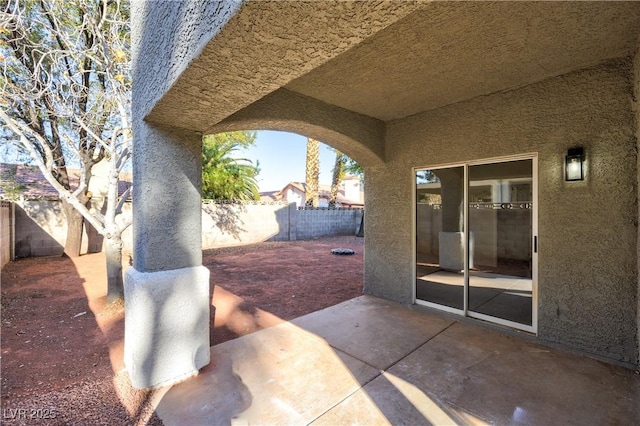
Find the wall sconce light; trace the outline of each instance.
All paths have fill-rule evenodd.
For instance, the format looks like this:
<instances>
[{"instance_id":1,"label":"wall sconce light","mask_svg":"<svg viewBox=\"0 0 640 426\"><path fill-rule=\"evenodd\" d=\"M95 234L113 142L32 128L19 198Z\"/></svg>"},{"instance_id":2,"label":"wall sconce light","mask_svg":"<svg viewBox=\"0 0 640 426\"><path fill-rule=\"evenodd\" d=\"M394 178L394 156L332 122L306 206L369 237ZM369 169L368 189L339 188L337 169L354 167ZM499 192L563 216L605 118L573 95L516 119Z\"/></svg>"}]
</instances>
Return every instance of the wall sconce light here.
<instances>
[{"instance_id":1,"label":"wall sconce light","mask_svg":"<svg viewBox=\"0 0 640 426\"><path fill-rule=\"evenodd\" d=\"M565 181L580 181L584 180L584 151L582 147L578 147L574 148L569 149L565 158Z\"/></svg>"}]
</instances>

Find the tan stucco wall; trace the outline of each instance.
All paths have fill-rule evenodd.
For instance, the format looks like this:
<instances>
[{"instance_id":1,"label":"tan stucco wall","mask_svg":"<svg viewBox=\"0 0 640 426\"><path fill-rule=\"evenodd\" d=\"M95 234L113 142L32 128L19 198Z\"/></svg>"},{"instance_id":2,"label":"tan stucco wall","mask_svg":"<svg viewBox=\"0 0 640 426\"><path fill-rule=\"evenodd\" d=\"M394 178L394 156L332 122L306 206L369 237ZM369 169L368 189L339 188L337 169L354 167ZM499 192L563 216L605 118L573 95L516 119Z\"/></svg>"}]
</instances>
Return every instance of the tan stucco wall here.
<instances>
[{"instance_id":1,"label":"tan stucco wall","mask_svg":"<svg viewBox=\"0 0 640 426\"><path fill-rule=\"evenodd\" d=\"M354 47L348 54L341 55L288 84L286 88L334 105L386 121L396 119L503 90L512 89L601 63L605 60L626 56L633 52L640 22L640 2L599 2L427 1L420 4L420 9Z\"/></svg>"},{"instance_id":2,"label":"tan stucco wall","mask_svg":"<svg viewBox=\"0 0 640 426\"><path fill-rule=\"evenodd\" d=\"M384 158L384 135L385 127L383 122L370 117L355 113L285 89L279 89L208 129L206 133L213 133L252 129L287 131L297 133L323 141L358 161L364 167L382 162Z\"/></svg>"},{"instance_id":3,"label":"tan stucco wall","mask_svg":"<svg viewBox=\"0 0 640 426\"><path fill-rule=\"evenodd\" d=\"M631 59L608 62L601 66L557 77L516 90L481 97L396 121L387 123L386 146L386 165L368 168L365 186L367 193L365 292L405 303L412 303L412 214L413 168L474 159L480 159L531 152L539 153L539 338L544 341L557 342L585 352L628 363L638 363L637 330L637 213L636 198L637 172L635 130L631 102L632 86ZM563 180L563 160L568 148L577 145L585 147L587 162L587 177L585 181L568 183Z\"/></svg>"},{"instance_id":4,"label":"tan stucco wall","mask_svg":"<svg viewBox=\"0 0 640 426\"><path fill-rule=\"evenodd\" d=\"M420 3L389 0L372 2L334 1L312 2L267 0L253 1L230 0L222 2L211 0L139 0L132 2L132 52L134 75L134 113L154 122L203 132L217 122L357 45L371 35L388 26L420 7Z\"/></svg>"},{"instance_id":5,"label":"tan stucco wall","mask_svg":"<svg viewBox=\"0 0 640 426\"><path fill-rule=\"evenodd\" d=\"M410 304L412 288L412 167L536 151L540 160L540 338L626 362L638 362L638 295L637 164L632 102L633 85L640 86L638 58L634 75L631 59L543 80L605 59L631 54L639 11L634 3L560 3L550 6L524 2L515 8L498 3L364 2L197 1L145 0L132 3L134 91L132 105L135 141L141 159L135 168L138 182L154 182L163 177L152 164L164 160L178 176L183 168L194 183L197 168L171 147L199 143L198 133L212 131L221 121L232 128L251 123L313 135L339 147L367 166L367 222L366 292ZM282 86L312 100L303 104L331 105L315 115L293 115L295 107L267 117L259 106L283 93ZM567 184L562 180L562 160L568 146L584 145L590 168L586 182ZM185 210L180 224L169 218L148 221L150 233L142 232L138 249L143 252L153 237L175 230L174 242L183 239L186 217L194 230L200 222ZM180 188L172 186L163 197L133 197L154 215L164 200L180 199ZM193 136L165 137L151 123L192 130ZM160 252L151 265L151 270L181 266ZM439 109L386 123L380 121L438 107ZM196 254L194 243L186 250Z\"/></svg>"},{"instance_id":6,"label":"tan stucco wall","mask_svg":"<svg viewBox=\"0 0 640 426\"><path fill-rule=\"evenodd\" d=\"M211 2L207 1L138 0L131 2L131 11L133 75L135 86L140 89L132 99L137 104L133 112L145 117L155 104L175 83L178 78L210 39L217 33L241 7L241 1Z\"/></svg>"},{"instance_id":7,"label":"tan stucco wall","mask_svg":"<svg viewBox=\"0 0 640 426\"><path fill-rule=\"evenodd\" d=\"M634 86L634 99L633 106L635 122L636 154L638 165L638 170L640 170L640 157L637 152L640 151L640 37L637 43L637 47L634 58L633 78ZM640 366L640 227L638 227L638 222L636 219L636 226L638 233L637 258L636 258L638 274L638 285L637 300L638 304L637 313L637 335L639 358L638 363ZM640 217L640 205L638 205L638 200L640 200L640 172L638 176L636 208Z\"/></svg>"}]
</instances>

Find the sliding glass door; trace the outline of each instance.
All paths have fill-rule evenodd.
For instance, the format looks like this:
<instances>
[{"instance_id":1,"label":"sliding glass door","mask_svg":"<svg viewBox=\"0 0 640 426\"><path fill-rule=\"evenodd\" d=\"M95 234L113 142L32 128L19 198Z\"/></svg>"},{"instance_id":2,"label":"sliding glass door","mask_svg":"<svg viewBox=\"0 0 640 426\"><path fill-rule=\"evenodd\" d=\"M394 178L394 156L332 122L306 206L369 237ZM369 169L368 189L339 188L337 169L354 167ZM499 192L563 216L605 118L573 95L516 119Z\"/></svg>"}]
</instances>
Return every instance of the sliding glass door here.
<instances>
[{"instance_id":1,"label":"sliding glass door","mask_svg":"<svg viewBox=\"0 0 640 426\"><path fill-rule=\"evenodd\" d=\"M461 312L464 308L465 261L464 244L464 167L458 167L420 170L416 172L416 188L416 298L430 303Z\"/></svg>"},{"instance_id":2,"label":"sliding glass door","mask_svg":"<svg viewBox=\"0 0 640 426\"><path fill-rule=\"evenodd\" d=\"M536 332L536 293L535 289L537 240L536 233L536 206L535 157L486 161L416 170L416 228L416 289L416 302L463 315L473 317L532 332Z\"/></svg>"}]
</instances>

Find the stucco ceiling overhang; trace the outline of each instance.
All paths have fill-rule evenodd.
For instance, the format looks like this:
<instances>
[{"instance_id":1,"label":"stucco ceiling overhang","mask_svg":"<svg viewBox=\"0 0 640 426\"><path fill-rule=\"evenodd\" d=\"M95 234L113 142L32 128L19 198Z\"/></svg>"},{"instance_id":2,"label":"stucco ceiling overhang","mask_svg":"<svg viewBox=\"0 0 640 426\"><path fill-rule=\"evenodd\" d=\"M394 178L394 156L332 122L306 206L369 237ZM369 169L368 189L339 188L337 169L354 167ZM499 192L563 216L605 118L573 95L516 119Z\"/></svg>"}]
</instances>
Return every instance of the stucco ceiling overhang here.
<instances>
[{"instance_id":1,"label":"stucco ceiling overhang","mask_svg":"<svg viewBox=\"0 0 640 426\"><path fill-rule=\"evenodd\" d=\"M637 45L640 28L640 2L499 2L495 3L449 2L430 4L366 40L359 45L287 85L287 89L384 121L393 120L479 96L523 86L574 70L594 65L606 60L631 54Z\"/></svg>"},{"instance_id":2,"label":"stucco ceiling overhang","mask_svg":"<svg viewBox=\"0 0 640 426\"><path fill-rule=\"evenodd\" d=\"M154 106L146 117L148 121L204 132L228 116L355 46L365 39L402 18L419 7L419 2L390 0L378 1L275 1L258 0L245 2L239 12L234 15L220 31L212 31L215 36L205 45L164 95Z\"/></svg>"},{"instance_id":3,"label":"stucco ceiling overhang","mask_svg":"<svg viewBox=\"0 0 640 426\"><path fill-rule=\"evenodd\" d=\"M154 108L147 119L205 132L224 119L281 87L341 108L384 121L396 119L475 97L518 87L632 53L637 45L640 28L640 2L419 2L258 2L248 3L203 50Z\"/></svg>"}]
</instances>

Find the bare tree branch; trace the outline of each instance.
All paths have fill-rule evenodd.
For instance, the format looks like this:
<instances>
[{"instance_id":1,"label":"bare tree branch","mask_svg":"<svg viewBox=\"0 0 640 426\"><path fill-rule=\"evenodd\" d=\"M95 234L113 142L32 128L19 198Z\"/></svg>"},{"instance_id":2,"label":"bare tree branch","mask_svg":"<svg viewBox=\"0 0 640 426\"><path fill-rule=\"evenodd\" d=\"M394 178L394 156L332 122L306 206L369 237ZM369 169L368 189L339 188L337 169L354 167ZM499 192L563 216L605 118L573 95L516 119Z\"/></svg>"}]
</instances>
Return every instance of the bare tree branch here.
<instances>
[{"instance_id":1,"label":"bare tree branch","mask_svg":"<svg viewBox=\"0 0 640 426\"><path fill-rule=\"evenodd\" d=\"M125 191L120 197L120 199L116 207L116 214L120 214L122 210L122 208L124 204L130 195L131 194L132 186L129 186Z\"/></svg>"},{"instance_id":2,"label":"bare tree branch","mask_svg":"<svg viewBox=\"0 0 640 426\"><path fill-rule=\"evenodd\" d=\"M119 175L131 155L130 102L131 81L129 59L130 45L129 2L117 0L7 0L0 10L0 119L6 123L5 129L0 129L0 138L23 148L63 200L81 214L66 212L68 221L84 218L107 239L111 248L122 246L117 240L128 225L126 221L115 219L123 208L117 192ZM105 215L88 206L95 188L92 179L94 166L100 163L106 166L106 186L97 190L105 193L106 210ZM78 186L72 189L67 167L80 167Z\"/></svg>"},{"instance_id":3,"label":"bare tree branch","mask_svg":"<svg viewBox=\"0 0 640 426\"><path fill-rule=\"evenodd\" d=\"M35 134L27 127L22 124L15 121L8 116L4 110L0 109L0 117L10 129L18 135L22 144L31 155L32 160L34 160L47 180L58 192L62 196L72 205L79 210L82 215L95 227L98 232L103 231L103 226L77 198L74 193L73 195L55 179L49 171L46 165L35 151L31 142L27 136L27 134L36 138L40 138L40 135Z\"/></svg>"}]
</instances>

